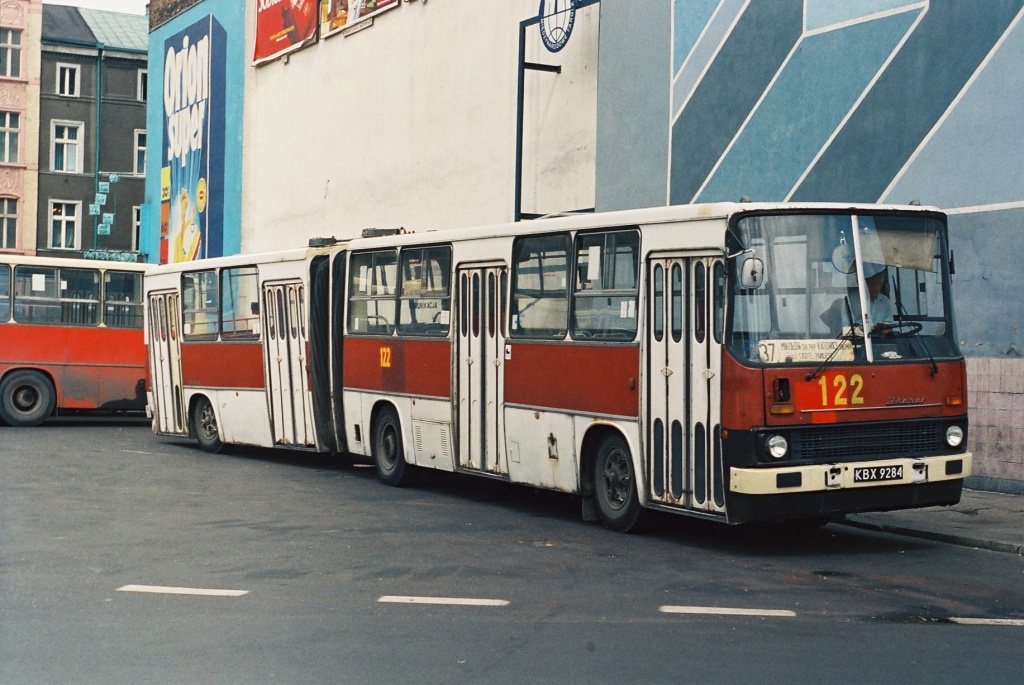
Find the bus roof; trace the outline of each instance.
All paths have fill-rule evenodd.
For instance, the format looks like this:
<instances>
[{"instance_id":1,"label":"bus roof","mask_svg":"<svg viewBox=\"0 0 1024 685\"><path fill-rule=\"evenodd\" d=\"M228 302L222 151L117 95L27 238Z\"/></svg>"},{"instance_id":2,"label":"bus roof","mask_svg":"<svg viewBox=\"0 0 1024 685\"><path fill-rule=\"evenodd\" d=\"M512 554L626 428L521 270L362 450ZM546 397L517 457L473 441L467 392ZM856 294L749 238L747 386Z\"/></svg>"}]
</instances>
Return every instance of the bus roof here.
<instances>
[{"instance_id":1,"label":"bus roof","mask_svg":"<svg viewBox=\"0 0 1024 685\"><path fill-rule=\"evenodd\" d=\"M81 268L88 268L106 270L135 271L140 272L147 271L152 265L147 263L98 260L64 257L47 257L11 254L0 254L0 264L48 267Z\"/></svg>"},{"instance_id":2,"label":"bus roof","mask_svg":"<svg viewBox=\"0 0 1024 685\"><path fill-rule=\"evenodd\" d=\"M343 249L369 249L394 246L516 236L536 233L632 226L643 226L686 221L725 220L738 213L774 211L849 213L899 211L930 213L942 212L938 208L912 205L853 203L722 202L706 204L675 205L599 213L558 214L531 220L481 226L392 233L371 237L340 240L322 247L298 248L261 253L252 253L155 266L148 272L153 275L191 270L198 270L302 260L318 254L328 254Z\"/></svg>"}]
</instances>

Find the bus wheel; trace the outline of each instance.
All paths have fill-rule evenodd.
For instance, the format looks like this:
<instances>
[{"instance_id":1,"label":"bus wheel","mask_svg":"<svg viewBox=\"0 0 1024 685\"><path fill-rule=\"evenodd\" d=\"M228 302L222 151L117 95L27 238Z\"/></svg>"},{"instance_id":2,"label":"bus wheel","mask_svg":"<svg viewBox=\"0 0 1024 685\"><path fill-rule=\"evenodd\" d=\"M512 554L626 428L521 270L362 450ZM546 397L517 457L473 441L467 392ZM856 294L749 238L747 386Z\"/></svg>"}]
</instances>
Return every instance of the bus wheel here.
<instances>
[{"instance_id":1,"label":"bus wheel","mask_svg":"<svg viewBox=\"0 0 1024 685\"><path fill-rule=\"evenodd\" d=\"M35 371L19 370L8 374L0 384L0 418L10 426L27 427L38 425L51 415L55 406L55 391L50 381L43 375Z\"/></svg>"},{"instance_id":2,"label":"bus wheel","mask_svg":"<svg viewBox=\"0 0 1024 685\"><path fill-rule=\"evenodd\" d=\"M629 449L622 437L616 434L606 438L599 447L594 466L594 486L595 496L602 521L609 529L619 532L628 532L636 524L641 512L632 460Z\"/></svg>"},{"instance_id":3,"label":"bus wheel","mask_svg":"<svg viewBox=\"0 0 1024 685\"><path fill-rule=\"evenodd\" d=\"M416 468L406 463L404 456L404 448L399 419L393 407L385 407L380 412L374 425L373 455L377 473L381 481L388 485L396 487L406 487L414 484L416 473Z\"/></svg>"},{"instance_id":4,"label":"bus wheel","mask_svg":"<svg viewBox=\"0 0 1024 685\"><path fill-rule=\"evenodd\" d=\"M210 401L204 397L200 397L197 401L191 418L192 422L193 432L197 439L201 449L209 453L219 453L225 446L219 437L219 432L214 409Z\"/></svg>"}]
</instances>

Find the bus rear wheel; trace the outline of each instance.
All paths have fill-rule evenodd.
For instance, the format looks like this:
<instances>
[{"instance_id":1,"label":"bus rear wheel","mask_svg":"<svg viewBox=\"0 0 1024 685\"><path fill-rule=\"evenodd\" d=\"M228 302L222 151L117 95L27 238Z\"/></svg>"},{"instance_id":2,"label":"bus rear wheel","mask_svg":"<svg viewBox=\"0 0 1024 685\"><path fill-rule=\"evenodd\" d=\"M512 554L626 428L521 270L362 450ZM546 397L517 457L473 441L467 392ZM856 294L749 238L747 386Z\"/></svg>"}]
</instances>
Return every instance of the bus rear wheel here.
<instances>
[{"instance_id":1,"label":"bus rear wheel","mask_svg":"<svg viewBox=\"0 0 1024 685\"><path fill-rule=\"evenodd\" d=\"M29 370L19 370L8 374L0 384L0 419L10 426L21 427L37 426L52 414L55 406L55 390L51 382L41 373Z\"/></svg>"},{"instance_id":2,"label":"bus rear wheel","mask_svg":"<svg viewBox=\"0 0 1024 685\"><path fill-rule=\"evenodd\" d=\"M407 487L415 484L417 469L404 460L404 445L398 415L392 407L385 407L380 411L375 423L372 450L377 473L381 481L388 485L396 487Z\"/></svg>"},{"instance_id":3,"label":"bus rear wheel","mask_svg":"<svg viewBox=\"0 0 1024 685\"><path fill-rule=\"evenodd\" d=\"M205 397L200 397L196 403L191 417L193 432L202 450L209 453L219 453L225 446L219 437L219 430L214 409L210 401Z\"/></svg>"},{"instance_id":4,"label":"bus rear wheel","mask_svg":"<svg viewBox=\"0 0 1024 685\"><path fill-rule=\"evenodd\" d=\"M628 532L634 527L640 516L641 511L632 459L628 446L620 435L615 434L605 438L598 449L593 472L595 498L597 502L600 516L605 526L617 532Z\"/></svg>"}]
</instances>

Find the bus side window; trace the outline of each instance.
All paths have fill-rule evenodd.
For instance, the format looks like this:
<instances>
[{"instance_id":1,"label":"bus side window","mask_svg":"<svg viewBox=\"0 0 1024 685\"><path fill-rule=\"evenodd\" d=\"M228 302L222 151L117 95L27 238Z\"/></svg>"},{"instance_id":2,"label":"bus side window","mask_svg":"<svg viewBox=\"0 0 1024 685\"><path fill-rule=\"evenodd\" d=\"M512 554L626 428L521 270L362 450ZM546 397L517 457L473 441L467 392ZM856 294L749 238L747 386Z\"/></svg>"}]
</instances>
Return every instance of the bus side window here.
<instances>
[{"instance_id":1,"label":"bus side window","mask_svg":"<svg viewBox=\"0 0 1024 685\"><path fill-rule=\"evenodd\" d=\"M571 240L568 233L517 238L513 246L513 280L512 289L511 336L521 338L564 339L568 329L569 256L571 248Z\"/></svg>"},{"instance_id":2,"label":"bus side window","mask_svg":"<svg viewBox=\"0 0 1024 685\"><path fill-rule=\"evenodd\" d=\"M216 270L185 272L182 276L182 294L183 336L184 340L216 339L218 331L219 303L218 281Z\"/></svg>"},{"instance_id":3,"label":"bus side window","mask_svg":"<svg viewBox=\"0 0 1024 685\"><path fill-rule=\"evenodd\" d=\"M9 321L11 313L10 298L10 285L11 273L9 265L0 265L0 323Z\"/></svg>"},{"instance_id":4,"label":"bus side window","mask_svg":"<svg viewBox=\"0 0 1024 685\"><path fill-rule=\"evenodd\" d=\"M222 336L225 340L254 339L259 337L259 308L258 271L256 267L224 268L221 273L221 315Z\"/></svg>"},{"instance_id":5,"label":"bus side window","mask_svg":"<svg viewBox=\"0 0 1024 685\"><path fill-rule=\"evenodd\" d=\"M425 248L414 248L403 250L401 257L401 289L399 301L399 335L446 336L449 330L451 301L450 296L451 262L451 248L447 246Z\"/></svg>"},{"instance_id":6,"label":"bus side window","mask_svg":"<svg viewBox=\"0 0 1024 685\"><path fill-rule=\"evenodd\" d=\"M60 280L59 287L59 297L61 301L61 323L92 326L99 323L100 281L100 276L98 271L91 269L60 268L59 273Z\"/></svg>"},{"instance_id":7,"label":"bus side window","mask_svg":"<svg viewBox=\"0 0 1024 685\"><path fill-rule=\"evenodd\" d=\"M639 233L636 229L607 232L580 234L577 239L575 278L573 297L572 334L574 339L630 340L635 338L638 322L637 307L638 297Z\"/></svg>"},{"instance_id":8,"label":"bus side window","mask_svg":"<svg viewBox=\"0 0 1024 685\"><path fill-rule=\"evenodd\" d=\"M357 334L390 335L394 333L395 323L397 284L397 252L393 250L382 250L375 252L354 254L351 259L348 294L349 302L349 310L348 321L349 333Z\"/></svg>"},{"instance_id":9,"label":"bus side window","mask_svg":"<svg viewBox=\"0 0 1024 685\"><path fill-rule=\"evenodd\" d=\"M16 266L14 270L14 289L13 312L15 321L26 323L59 323L61 316L60 305L58 297L58 270L52 267Z\"/></svg>"},{"instance_id":10,"label":"bus side window","mask_svg":"<svg viewBox=\"0 0 1024 685\"><path fill-rule=\"evenodd\" d=\"M143 275L138 272L129 272L109 271L104 274L104 308L103 319L106 326L120 328L141 328L143 324L143 308L142 295Z\"/></svg>"}]
</instances>

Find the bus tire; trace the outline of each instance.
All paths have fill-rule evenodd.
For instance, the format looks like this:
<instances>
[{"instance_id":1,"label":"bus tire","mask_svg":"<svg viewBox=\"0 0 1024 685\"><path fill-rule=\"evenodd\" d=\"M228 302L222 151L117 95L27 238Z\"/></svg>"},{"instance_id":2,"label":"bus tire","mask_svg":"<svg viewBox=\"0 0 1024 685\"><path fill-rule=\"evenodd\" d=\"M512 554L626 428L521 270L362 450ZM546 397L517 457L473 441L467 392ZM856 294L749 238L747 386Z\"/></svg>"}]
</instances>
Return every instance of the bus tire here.
<instances>
[{"instance_id":1,"label":"bus tire","mask_svg":"<svg viewBox=\"0 0 1024 685\"><path fill-rule=\"evenodd\" d=\"M195 403L191 418L193 432L202 450L209 453L214 454L221 452L224 446L219 436L219 430L214 409L209 399L205 397L199 397Z\"/></svg>"},{"instance_id":2,"label":"bus tire","mask_svg":"<svg viewBox=\"0 0 1024 685\"><path fill-rule=\"evenodd\" d=\"M601 519L606 527L614 531L626 533L631 530L640 518L641 510L631 454L628 446L620 435L612 434L605 438L598 448L593 471L594 494Z\"/></svg>"},{"instance_id":3,"label":"bus tire","mask_svg":"<svg viewBox=\"0 0 1024 685\"><path fill-rule=\"evenodd\" d=\"M387 406L381 409L375 421L372 448L375 466L379 479L385 484L395 487L408 487L415 484L416 476L416 468L405 461L404 454L404 445L399 418L394 408Z\"/></svg>"},{"instance_id":4,"label":"bus tire","mask_svg":"<svg viewBox=\"0 0 1024 685\"><path fill-rule=\"evenodd\" d=\"M0 384L0 418L6 424L16 427L26 427L37 426L52 414L55 406L56 394L54 387L48 378L39 372L30 370L18 370L8 374Z\"/></svg>"}]
</instances>

